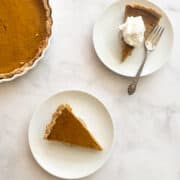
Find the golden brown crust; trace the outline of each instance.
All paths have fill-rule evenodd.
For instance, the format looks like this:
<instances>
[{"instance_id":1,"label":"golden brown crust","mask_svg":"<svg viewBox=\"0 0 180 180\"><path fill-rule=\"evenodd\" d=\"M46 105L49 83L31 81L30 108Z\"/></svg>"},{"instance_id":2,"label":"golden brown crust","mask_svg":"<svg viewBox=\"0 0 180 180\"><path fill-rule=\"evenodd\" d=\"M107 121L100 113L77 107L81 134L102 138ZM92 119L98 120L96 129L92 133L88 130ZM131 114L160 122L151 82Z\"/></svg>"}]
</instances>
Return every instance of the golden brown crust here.
<instances>
[{"instance_id":1,"label":"golden brown crust","mask_svg":"<svg viewBox=\"0 0 180 180\"><path fill-rule=\"evenodd\" d=\"M131 4L125 6L128 7L129 5L129 7L141 10L143 10L147 12L153 14L151 15L158 17L156 18L161 18L162 16L158 11L151 8L148 8L144 6L138 4L134 4L130 5Z\"/></svg>"},{"instance_id":2,"label":"golden brown crust","mask_svg":"<svg viewBox=\"0 0 180 180\"><path fill-rule=\"evenodd\" d=\"M44 133L44 138L47 139L50 134L53 127L56 123L56 121L61 114L64 109L66 108L70 111L72 111L71 107L70 106L66 104L65 105L61 104L63 105L60 105L54 113L52 117L52 119L50 123L46 126L45 135Z\"/></svg>"},{"instance_id":3,"label":"golden brown crust","mask_svg":"<svg viewBox=\"0 0 180 180\"><path fill-rule=\"evenodd\" d=\"M33 58L22 66L17 68L10 72L6 73L1 73L0 75L0 79L10 78L14 76L16 74L18 74L23 73L26 68L31 67L34 63L42 54L43 50L47 47L49 38L51 35L51 28L53 23L51 15L51 8L49 4L49 0L42 0L44 7L46 11L46 25L47 35L43 41L41 46L39 47L37 52Z\"/></svg>"}]
</instances>

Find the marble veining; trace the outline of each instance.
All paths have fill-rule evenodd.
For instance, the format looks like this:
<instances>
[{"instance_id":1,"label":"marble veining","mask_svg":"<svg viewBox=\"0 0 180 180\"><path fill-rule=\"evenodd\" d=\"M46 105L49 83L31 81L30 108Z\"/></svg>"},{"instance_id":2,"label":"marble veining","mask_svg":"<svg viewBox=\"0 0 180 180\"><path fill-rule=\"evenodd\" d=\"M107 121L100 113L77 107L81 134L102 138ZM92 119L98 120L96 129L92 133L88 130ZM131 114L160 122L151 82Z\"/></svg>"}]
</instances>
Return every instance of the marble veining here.
<instances>
[{"instance_id":1,"label":"marble veining","mask_svg":"<svg viewBox=\"0 0 180 180\"><path fill-rule=\"evenodd\" d=\"M44 59L39 63L37 67L24 76L12 82L0 84L0 122L1 126L0 137L0 180L37 180L41 179L46 180L53 180L57 179L44 171L37 165L32 156L29 148L27 136L28 126L33 112L40 102L50 95L58 91L66 89L80 89L91 93L98 97L107 107L111 113L116 129L116 140L114 150L111 157L102 169L93 175L84 179L91 180L107 180L111 179L116 180L180 180L180 85L180 53L179 49L180 35L180 25L177 20L180 19L180 2L177 0L151 0L163 8L168 14L173 24L175 36L172 59L158 72L141 80L137 93L133 96L129 97L125 91L130 80L114 74L104 67L99 61L95 53L92 42L92 32L93 24L106 7L116 0L50 0L52 6L54 22L53 31L53 39Z\"/></svg>"}]
</instances>

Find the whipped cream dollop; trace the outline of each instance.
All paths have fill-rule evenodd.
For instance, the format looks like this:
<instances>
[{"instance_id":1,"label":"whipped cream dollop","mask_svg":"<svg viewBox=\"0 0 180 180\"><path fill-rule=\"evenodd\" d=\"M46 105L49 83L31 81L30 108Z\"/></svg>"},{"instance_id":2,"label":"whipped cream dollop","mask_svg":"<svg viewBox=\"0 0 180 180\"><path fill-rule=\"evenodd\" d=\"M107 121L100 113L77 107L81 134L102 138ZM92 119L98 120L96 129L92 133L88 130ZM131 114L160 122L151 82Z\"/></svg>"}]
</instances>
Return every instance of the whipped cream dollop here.
<instances>
[{"instance_id":1,"label":"whipped cream dollop","mask_svg":"<svg viewBox=\"0 0 180 180\"><path fill-rule=\"evenodd\" d=\"M130 17L127 17L127 18L124 24L120 25L119 28L122 32L123 38L125 42L131 46L136 47L143 43L144 41L144 37L145 27L143 19L141 16L133 17L134 16Z\"/></svg>"}]
</instances>

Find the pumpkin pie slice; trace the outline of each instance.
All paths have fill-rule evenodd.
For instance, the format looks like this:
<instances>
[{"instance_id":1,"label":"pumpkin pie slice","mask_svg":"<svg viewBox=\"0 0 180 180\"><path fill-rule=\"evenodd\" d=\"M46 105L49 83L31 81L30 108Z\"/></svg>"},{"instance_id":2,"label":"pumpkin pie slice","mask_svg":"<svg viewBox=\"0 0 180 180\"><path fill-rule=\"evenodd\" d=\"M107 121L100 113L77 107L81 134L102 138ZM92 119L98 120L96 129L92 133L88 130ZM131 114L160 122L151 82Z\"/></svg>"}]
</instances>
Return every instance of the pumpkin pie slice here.
<instances>
[{"instance_id":1,"label":"pumpkin pie slice","mask_svg":"<svg viewBox=\"0 0 180 180\"><path fill-rule=\"evenodd\" d=\"M154 28L159 22L161 17L160 13L150 8L145 7L141 5L133 4L135 5L126 5L124 19L125 22L126 20L126 18L131 16L135 17L138 16L142 16L146 29L145 33L144 35L146 40L147 37ZM124 62L125 61L127 57L131 55L134 48L123 41L122 42L122 62Z\"/></svg>"},{"instance_id":2,"label":"pumpkin pie slice","mask_svg":"<svg viewBox=\"0 0 180 180\"><path fill-rule=\"evenodd\" d=\"M51 28L52 24L51 11L48 0L0 0L0 79L10 78L15 75L23 72L26 68L31 67L34 63L41 55L48 43L48 40L51 34Z\"/></svg>"},{"instance_id":3,"label":"pumpkin pie slice","mask_svg":"<svg viewBox=\"0 0 180 180\"><path fill-rule=\"evenodd\" d=\"M74 115L70 106L68 105L60 105L57 109L55 113L54 113L51 121L46 127L44 138L51 141L58 141L74 145L90 148L97 150L102 150L102 148L90 132L87 128L85 124L78 118Z\"/></svg>"}]
</instances>

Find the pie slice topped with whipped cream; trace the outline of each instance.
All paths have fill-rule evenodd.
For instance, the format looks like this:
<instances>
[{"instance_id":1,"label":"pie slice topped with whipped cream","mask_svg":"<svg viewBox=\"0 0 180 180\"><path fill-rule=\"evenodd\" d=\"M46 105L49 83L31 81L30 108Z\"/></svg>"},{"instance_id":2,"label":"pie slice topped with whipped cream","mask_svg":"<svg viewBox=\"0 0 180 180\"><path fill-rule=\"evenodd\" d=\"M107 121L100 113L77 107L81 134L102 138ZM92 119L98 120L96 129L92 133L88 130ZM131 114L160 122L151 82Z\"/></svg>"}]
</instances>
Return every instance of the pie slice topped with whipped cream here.
<instances>
[{"instance_id":1,"label":"pie slice topped with whipped cream","mask_svg":"<svg viewBox=\"0 0 180 180\"><path fill-rule=\"evenodd\" d=\"M144 39L148 38L147 37L154 28L159 22L161 17L160 13L156 11L153 9L145 7L141 5L133 4L135 5L126 5L124 19L125 22L128 17L135 17L139 16L142 17L145 26ZM134 47L128 44L123 40L122 43L122 62L124 62L128 56L130 56L134 48Z\"/></svg>"},{"instance_id":2,"label":"pie slice topped with whipped cream","mask_svg":"<svg viewBox=\"0 0 180 180\"><path fill-rule=\"evenodd\" d=\"M87 128L85 124L78 118L74 115L70 106L66 104L67 105L60 105L57 109L55 113L54 113L51 121L46 127L44 138L51 141L58 141L66 143L73 145L76 145L84 147L91 148L97 150L102 150L102 148L90 132Z\"/></svg>"}]
</instances>

